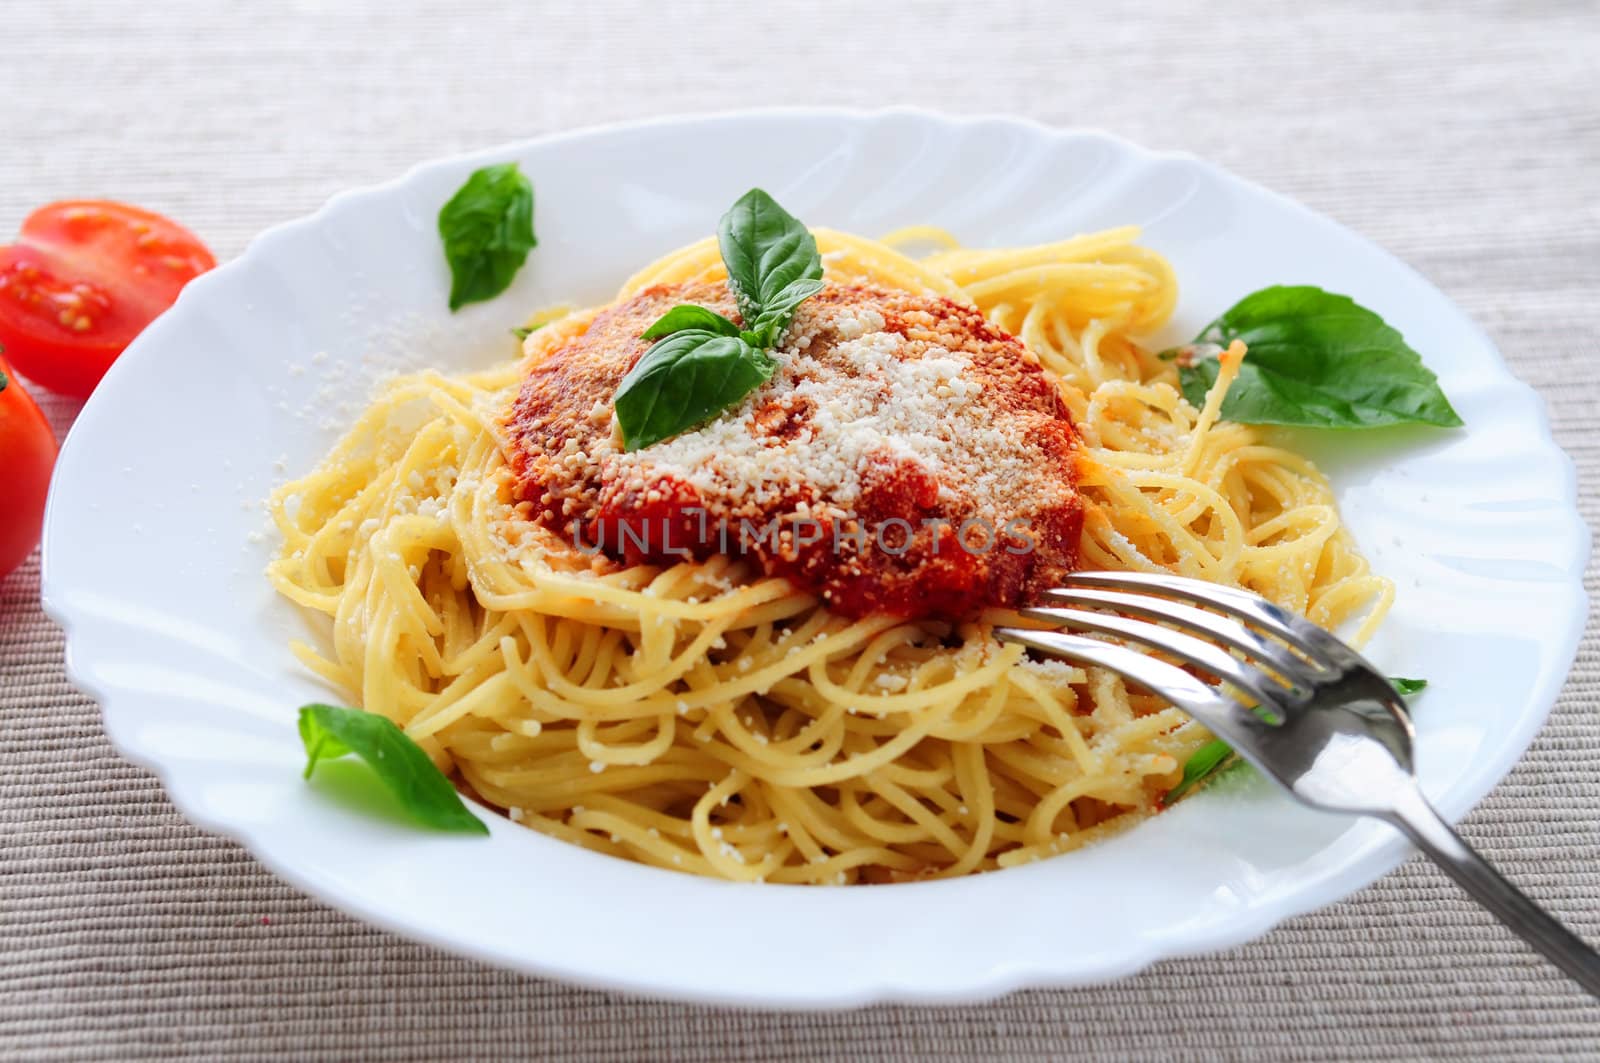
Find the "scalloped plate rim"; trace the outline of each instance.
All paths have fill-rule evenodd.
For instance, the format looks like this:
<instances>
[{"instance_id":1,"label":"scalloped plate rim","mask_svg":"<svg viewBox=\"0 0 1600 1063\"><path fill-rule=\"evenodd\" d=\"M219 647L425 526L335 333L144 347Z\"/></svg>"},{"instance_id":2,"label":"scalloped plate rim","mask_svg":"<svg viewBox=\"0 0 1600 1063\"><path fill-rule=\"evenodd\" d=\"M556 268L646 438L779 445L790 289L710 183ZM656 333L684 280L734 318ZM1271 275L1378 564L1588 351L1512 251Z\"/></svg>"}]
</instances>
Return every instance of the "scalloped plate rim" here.
<instances>
[{"instance_id":1,"label":"scalloped plate rim","mask_svg":"<svg viewBox=\"0 0 1600 1063\"><path fill-rule=\"evenodd\" d=\"M61 493L53 484L47 514L41 590L44 610L66 633L66 672L74 685L101 705L107 732L123 757L155 773L182 813L204 829L237 840L276 875L317 898L400 935L513 970L552 977L598 989L618 990L689 1002L789 1008L857 1006L879 1002L952 1003L984 1000L1027 987L1081 985L1130 975L1163 958L1212 952L1256 939L1286 919L1320 908L1365 886L1398 865L1411 851L1397 833L1337 868L1329 868L1297 888L1291 900L1255 903L1234 923L1173 941L1172 936L1131 938L1125 953L1094 964L1016 965L998 959L983 970L946 978L940 991L887 980L844 987L806 986L788 995L720 989L709 993L665 979L628 979L535 956L505 956L470 947L421 923L393 918L329 887L327 882L263 842L249 826L213 814L179 797L181 769L117 733L127 722L119 693L92 680L82 659L95 651L84 643L89 625L79 625L50 551ZM1431 284L1411 267L1358 234L1296 202L1186 152L1153 151L1099 129L1052 127L1030 119L1001 115L948 116L917 108L868 109L790 107L675 115L582 128L421 162L391 180L334 194L314 213L271 227L250 241L241 255L188 286L173 308L135 344L148 347L215 287L269 253L273 243L298 230L314 228L349 205L395 192L426 174L505 158L530 150L678 125L792 118L821 118L856 123L904 118L960 130L988 124L1024 129L1033 138L1101 140L1119 153L1197 167L1213 178L1268 198L1319 227L1384 258L1430 288ZM1535 398L1537 449L1558 455L1562 476L1561 517L1577 527L1576 577L1567 599L1576 618L1555 655L1570 668L1582 634L1588 599L1580 576L1589 552L1590 532L1577 513L1577 477L1574 462L1555 444L1544 398L1511 375L1491 338L1457 308L1492 356L1501 379ZM1565 679L1565 672L1545 671L1528 699L1532 706L1500 747L1457 784L1440 807L1454 821L1475 805L1521 756L1544 722ZM82 410L78 421L86 423L109 405L129 360L122 359ZM69 433L61 451L60 466L75 460L74 434Z\"/></svg>"}]
</instances>

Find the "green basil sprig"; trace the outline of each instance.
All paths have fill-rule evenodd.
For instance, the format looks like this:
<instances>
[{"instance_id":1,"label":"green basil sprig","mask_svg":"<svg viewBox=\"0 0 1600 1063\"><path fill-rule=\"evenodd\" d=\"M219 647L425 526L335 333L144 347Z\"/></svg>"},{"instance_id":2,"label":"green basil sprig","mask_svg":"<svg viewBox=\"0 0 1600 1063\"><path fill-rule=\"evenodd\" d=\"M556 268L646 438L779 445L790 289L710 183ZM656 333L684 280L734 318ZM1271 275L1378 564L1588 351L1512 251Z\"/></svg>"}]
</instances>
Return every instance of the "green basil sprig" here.
<instances>
[{"instance_id":1,"label":"green basil sprig","mask_svg":"<svg viewBox=\"0 0 1600 1063\"><path fill-rule=\"evenodd\" d=\"M515 162L485 167L475 171L439 212L438 227L453 277L449 305L452 312L469 303L490 299L507 289L537 242L533 226L534 194L532 186Z\"/></svg>"},{"instance_id":2,"label":"green basil sprig","mask_svg":"<svg viewBox=\"0 0 1600 1063\"><path fill-rule=\"evenodd\" d=\"M1273 286L1247 296L1205 328L1191 346L1177 350L1183 395L1198 408L1218 376L1218 362L1212 355L1238 338L1248 346L1248 354L1221 407L1221 417L1240 423L1341 428L1369 428L1408 423L1453 427L1463 423L1419 356L1383 318L1346 297L1309 286Z\"/></svg>"},{"instance_id":3,"label":"green basil sprig","mask_svg":"<svg viewBox=\"0 0 1600 1063\"><path fill-rule=\"evenodd\" d=\"M1202 783L1213 781L1243 761L1236 757L1231 746L1221 739L1213 739L1192 753L1184 766L1181 778L1161 799L1161 804L1169 806L1190 790ZM1389 682L1401 696L1414 695L1428 686L1428 680L1417 678L1391 677Z\"/></svg>"},{"instance_id":4,"label":"green basil sprig","mask_svg":"<svg viewBox=\"0 0 1600 1063\"><path fill-rule=\"evenodd\" d=\"M674 307L641 333L642 339L656 339L682 331L702 330L725 336L740 336L740 329L733 321L705 307L692 304L681 304Z\"/></svg>"},{"instance_id":5,"label":"green basil sprig","mask_svg":"<svg viewBox=\"0 0 1600 1063\"><path fill-rule=\"evenodd\" d=\"M719 221L718 241L738 310L747 328L706 307L686 303L673 307L643 332L640 338L656 340L618 386L614 406L625 450L633 452L702 424L732 406L772 377L777 365L767 352L780 339L801 303L821 291L823 267L814 236L761 189L753 189L737 201Z\"/></svg>"},{"instance_id":6,"label":"green basil sprig","mask_svg":"<svg viewBox=\"0 0 1600 1063\"><path fill-rule=\"evenodd\" d=\"M754 189L737 201L719 221L718 242L740 313L748 323L787 302L790 310L819 289L823 270L816 243L808 229L760 189ZM793 294L810 287L807 295Z\"/></svg>"},{"instance_id":7,"label":"green basil sprig","mask_svg":"<svg viewBox=\"0 0 1600 1063\"><path fill-rule=\"evenodd\" d=\"M625 379L613 402L626 451L638 450L716 416L768 380L777 364L763 351L751 346L739 336L719 335L698 328L671 333L652 347Z\"/></svg>"},{"instance_id":8,"label":"green basil sprig","mask_svg":"<svg viewBox=\"0 0 1600 1063\"><path fill-rule=\"evenodd\" d=\"M388 718L359 710L321 704L309 704L300 708L298 727L308 758L304 776L308 779L319 761L355 753L366 763L413 817L425 825L447 831L488 834L490 829L467 809L454 787L419 746Z\"/></svg>"}]
</instances>

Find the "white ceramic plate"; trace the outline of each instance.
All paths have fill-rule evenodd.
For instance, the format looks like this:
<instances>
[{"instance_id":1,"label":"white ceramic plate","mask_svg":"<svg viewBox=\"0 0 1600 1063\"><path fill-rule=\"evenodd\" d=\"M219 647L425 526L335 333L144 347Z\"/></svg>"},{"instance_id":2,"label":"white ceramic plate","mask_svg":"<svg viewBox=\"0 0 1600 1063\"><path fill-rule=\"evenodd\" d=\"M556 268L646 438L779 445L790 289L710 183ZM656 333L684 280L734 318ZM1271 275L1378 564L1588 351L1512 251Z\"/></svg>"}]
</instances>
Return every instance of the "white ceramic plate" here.
<instances>
[{"instance_id":1,"label":"white ceramic plate","mask_svg":"<svg viewBox=\"0 0 1600 1063\"><path fill-rule=\"evenodd\" d=\"M1542 722L1570 666L1587 610L1580 580L1589 538L1575 511L1575 472L1550 437L1539 398L1511 377L1486 336L1417 273L1336 224L1193 158L1151 153L1100 133L1058 131L1008 119L954 120L908 111L865 114L808 111L731 114L578 132L428 164L388 185L338 196L314 216L267 232L236 261L200 279L121 358L81 415L62 452L45 525L44 605L68 633L68 674L103 705L106 730L125 756L160 773L176 805L199 825L237 838L284 879L375 924L494 964L602 987L709 1002L788 1006L975 1000L1024 986L1108 980L1164 957L1227 948L1362 887L1398 864L1408 850L1388 827L1305 811L1261 784L1217 788L1104 844L1040 864L957 881L852 889L732 885L615 861L538 835L488 813L490 840L431 834L372 819L303 782L294 708L328 693L293 662L285 643L308 627L261 577L272 544L259 503L275 482L308 469L362 404L375 377L404 365L463 370L513 355L508 328L541 304L602 302L641 263L707 233L737 194L760 184L807 222L873 234L916 222L938 223L973 245L1029 243L1132 221L1176 266L1184 293L1170 335L1185 338L1242 295L1270 283L1313 283L1354 296L1397 326L1437 372L1468 427L1303 439L1334 479L1346 519L1378 570L1397 579L1400 600L1372 654L1383 667L1433 683L1415 708L1423 788L1456 819L1508 771ZM451 316L435 217L440 206L476 166L517 159L536 183L539 246L507 295Z\"/></svg>"}]
</instances>

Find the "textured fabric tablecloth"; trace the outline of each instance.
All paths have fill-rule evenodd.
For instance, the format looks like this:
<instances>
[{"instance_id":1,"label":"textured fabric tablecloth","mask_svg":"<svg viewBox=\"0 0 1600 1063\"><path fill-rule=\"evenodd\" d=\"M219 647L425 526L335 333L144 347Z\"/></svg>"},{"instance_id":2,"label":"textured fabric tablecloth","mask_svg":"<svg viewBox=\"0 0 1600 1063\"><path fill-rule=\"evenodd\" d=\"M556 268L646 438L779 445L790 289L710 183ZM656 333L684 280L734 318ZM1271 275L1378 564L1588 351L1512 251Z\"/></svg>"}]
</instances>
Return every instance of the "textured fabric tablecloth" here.
<instances>
[{"instance_id":1,"label":"textured fabric tablecloth","mask_svg":"<svg viewBox=\"0 0 1600 1063\"><path fill-rule=\"evenodd\" d=\"M271 5L2 2L0 236L43 200L85 195L123 198L182 218L226 260L263 228L310 211L336 190L386 179L425 158L583 125L658 114L780 104L920 105L1103 127L1154 147L1188 149L1296 198L1371 237L1422 271L1488 329L1518 374L1546 396L1560 442L1577 461L1586 516L1600 516L1600 77L1600 8L1593 3L1462 4L1225 2L1096 4L1094 14L1055 4L435 4L366 0ZM1364 892L1225 955L1172 961L1118 984L1083 990L1025 992L985 1006L786 1015L722 1011L631 1000L502 973L372 930L281 885L240 848L185 824L151 776L122 762L103 738L95 706L65 682L60 634L39 612L37 560L0 582L0 1057L81 1059L266 1053L427 1059L562 1054L583 1058L698 1056L781 1059L1103 1055L1110 1058L1493 1058L1600 1054L1600 1011L1418 858ZM1600 937L1600 642L1591 635L1549 723L1520 765L1466 821L1464 832L1535 896L1594 941ZM39 392L59 434L69 430L77 405Z\"/></svg>"}]
</instances>

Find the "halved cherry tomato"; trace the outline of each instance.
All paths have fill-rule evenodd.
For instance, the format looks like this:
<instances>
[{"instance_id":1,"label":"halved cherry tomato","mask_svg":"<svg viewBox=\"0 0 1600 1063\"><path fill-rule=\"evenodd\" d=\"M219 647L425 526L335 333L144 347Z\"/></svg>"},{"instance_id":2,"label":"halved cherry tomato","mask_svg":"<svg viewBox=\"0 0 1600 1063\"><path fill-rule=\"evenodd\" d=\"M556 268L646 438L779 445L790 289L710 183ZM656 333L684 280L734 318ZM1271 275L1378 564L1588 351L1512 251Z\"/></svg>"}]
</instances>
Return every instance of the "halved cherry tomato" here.
<instances>
[{"instance_id":1,"label":"halved cherry tomato","mask_svg":"<svg viewBox=\"0 0 1600 1063\"><path fill-rule=\"evenodd\" d=\"M25 559L39 540L48 487L57 451L54 435L43 414L4 361L0 358L0 577L4 577Z\"/></svg>"},{"instance_id":2,"label":"halved cherry tomato","mask_svg":"<svg viewBox=\"0 0 1600 1063\"><path fill-rule=\"evenodd\" d=\"M192 233L169 219L135 207L107 201L70 201L51 204L34 212L24 222L16 244L0 248L0 342L13 364L34 382L69 395L87 397L121 351L159 314L170 306L186 282L215 266L214 257Z\"/></svg>"}]
</instances>

